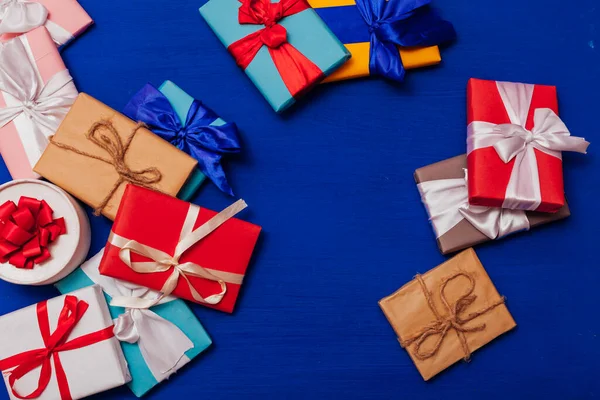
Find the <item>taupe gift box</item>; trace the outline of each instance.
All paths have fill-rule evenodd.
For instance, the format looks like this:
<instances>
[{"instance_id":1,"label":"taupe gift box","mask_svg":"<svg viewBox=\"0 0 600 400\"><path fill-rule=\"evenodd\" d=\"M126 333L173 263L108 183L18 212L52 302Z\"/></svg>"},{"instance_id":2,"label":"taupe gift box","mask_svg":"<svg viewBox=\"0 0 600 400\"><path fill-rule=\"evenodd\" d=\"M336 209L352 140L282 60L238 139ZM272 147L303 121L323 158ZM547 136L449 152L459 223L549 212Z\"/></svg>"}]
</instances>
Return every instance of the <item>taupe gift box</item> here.
<instances>
[{"instance_id":1,"label":"taupe gift box","mask_svg":"<svg viewBox=\"0 0 600 400\"><path fill-rule=\"evenodd\" d=\"M126 184L131 183L157 190L172 196L176 196L196 166L197 161L147 129L102 103L86 94L80 94L39 160L34 169L40 175L64 189L110 219L114 221Z\"/></svg>"},{"instance_id":2,"label":"taupe gift box","mask_svg":"<svg viewBox=\"0 0 600 400\"><path fill-rule=\"evenodd\" d=\"M462 219L461 221L437 238L438 246L442 254L448 254L474 246L478 244L492 240L478 229L466 219ZM467 165L467 160L466 155L461 155L443 161L432 164L416 170L414 176L417 184L438 180L453 179L464 179ZM530 211L524 212L531 228L566 218L571 215L569 208L566 203L558 212L552 214ZM427 205L428 204L424 204L430 217L431 213Z\"/></svg>"},{"instance_id":3,"label":"taupe gift box","mask_svg":"<svg viewBox=\"0 0 600 400\"><path fill-rule=\"evenodd\" d=\"M422 275L418 275L392 295L381 300L379 305L393 328L402 346L406 349L423 378L428 380L451 365L463 359L468 360L472 353L502 334L514 328L516 324L504 303L504 298L500 296L473 249L468 249L435 268Z\"/></svg>"}]
</instances>

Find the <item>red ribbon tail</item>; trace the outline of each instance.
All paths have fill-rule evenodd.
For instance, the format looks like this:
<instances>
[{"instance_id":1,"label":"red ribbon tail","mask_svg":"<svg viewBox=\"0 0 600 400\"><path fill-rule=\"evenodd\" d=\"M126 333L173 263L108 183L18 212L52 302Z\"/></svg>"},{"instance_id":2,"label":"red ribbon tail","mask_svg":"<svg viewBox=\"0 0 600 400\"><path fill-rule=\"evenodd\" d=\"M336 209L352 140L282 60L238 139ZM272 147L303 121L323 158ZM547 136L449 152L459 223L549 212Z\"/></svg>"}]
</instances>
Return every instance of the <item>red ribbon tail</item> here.
<instances>
[{"instance_id":1,"label":"red ribbon tail","mask_svg":"<svg viewBox=\"0 0 600 400\"><path fill-rule=\"evenodd\" d=\"M284 83L291 94L295 99L318 83L325 77L323 71L302 53L289 43L285 43L275 49L269 48L269 52L279 73Z\"/></svg>"}]
</instances>

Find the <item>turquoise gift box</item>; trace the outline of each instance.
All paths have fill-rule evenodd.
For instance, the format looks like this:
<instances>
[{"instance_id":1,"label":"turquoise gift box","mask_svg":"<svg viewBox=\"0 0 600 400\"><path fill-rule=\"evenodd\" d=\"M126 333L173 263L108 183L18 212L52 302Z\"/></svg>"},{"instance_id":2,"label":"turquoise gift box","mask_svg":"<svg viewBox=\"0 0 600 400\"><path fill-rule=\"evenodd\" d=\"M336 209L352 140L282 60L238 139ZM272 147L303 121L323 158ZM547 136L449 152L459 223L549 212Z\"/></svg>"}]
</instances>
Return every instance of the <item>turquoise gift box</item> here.
<instances>
[{"instance_id":1,"label":"turquoise gift box","mask_svg":"<svg viewBox=\"0 0 600 400\"><path fill-rule=\"evenodd\" d=\"M352 56L344 46L330 30L311 7L305 9L276 21L276 25L280 25L287 30L285 40L307 58L322 71L322 76L318 81L312 82L310 86L314 85L333 72ZM245 72L276 112L282 111L294 104L296 100L283 79L266 45L262 45L260 49L247 66ZM238 19L238 12L243 2L236 0L211 0L200 8L200 13L205 20L226 48L238 41L263 29L266 25L254 24L239 24ZM290 3L304 2L304 0L295 1L281 0ZM305 87L298 94L304 93L309 87ZM259 0L264 3L270 0Z\"/></svg>"},{"instance_id":2,"label":"turquoise gift box","mask_svg":"<svg viewBox=\"0 0 600 400\"><path fill-rule=\"evenodd\" d=\"M183 300L168 297L166 302L157 305L148 310L143 310L129 318L122 318L131 315L125 308L109 306L111 315L115 321L115 335L121 340L121 344L132 378L128 385L137 397L141 397L205 350L211 345L212 341L196 317ZM98 269L103 254L102 250L68 276L54 285L64 294L95 284L102 286L108 304L113 299L107 292L117 295L122 295L126 292L141 297L148 295L157 297L159 294L148 289L100 275ZM120 334L116 330L122 326ZM127 336L125 340L120 336Z\"/></svg>"}]
</instances>

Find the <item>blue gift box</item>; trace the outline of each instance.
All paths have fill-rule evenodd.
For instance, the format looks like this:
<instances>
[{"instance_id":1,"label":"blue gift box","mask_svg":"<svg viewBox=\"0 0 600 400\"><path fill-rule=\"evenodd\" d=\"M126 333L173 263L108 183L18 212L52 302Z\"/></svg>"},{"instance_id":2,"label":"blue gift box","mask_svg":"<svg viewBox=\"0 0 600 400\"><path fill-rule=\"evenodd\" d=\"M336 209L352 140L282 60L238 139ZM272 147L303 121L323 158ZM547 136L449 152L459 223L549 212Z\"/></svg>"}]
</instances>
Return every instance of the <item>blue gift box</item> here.
<instances>
[{"instance_id":1,"label":"blue gift box","mask_svg":"<svg viewBox=\"0 0 600 400\"><path fill-rule=\"evenodd\" d=\"M132 381L128 385L137 397L141 397L151 389L177 370L208 348L212 343L210 338L196 317L183 300L175 299L152 307L151 311L161 318L175 325L191 342L192 347L183 354L176 364L168 373L163 372L152 372L145 359L138 343L120 342L132 377ZM64 294L97 283L104 287L103 280L114 278L102 277L96 272L104 251L101 251L84 264L87 274L82 268L78 268L68 276L55 284L59 291ZM120 307L109 306L111 316L116 319L127 311ZM112 297L103 290L108 303L110 303ZM168 341L173 338L165 337L164 341Z\"/></svg>"},{"instance_id":2,"label":"blue gift box","mask_svg":"<svg viewBox=\"0 0 600 400\"><path fill-rule=\"evenodd\" d=\"M350 54L341 42L334 35L311 7L293 15L287 16L277 22L287 30L287 42L293 46L319 68L323 73L324 77L329 75L350 58ZM280 112L292 105L296 101L283 80L266 46L262 46L245 70L246 73L270 104L276 112ZM264 25L239 24L238 19L238 11L242 3L237 0L211 0L200 8L200 13L226 48L233 43L264 28Z\"/></svg>"}]
</instances>

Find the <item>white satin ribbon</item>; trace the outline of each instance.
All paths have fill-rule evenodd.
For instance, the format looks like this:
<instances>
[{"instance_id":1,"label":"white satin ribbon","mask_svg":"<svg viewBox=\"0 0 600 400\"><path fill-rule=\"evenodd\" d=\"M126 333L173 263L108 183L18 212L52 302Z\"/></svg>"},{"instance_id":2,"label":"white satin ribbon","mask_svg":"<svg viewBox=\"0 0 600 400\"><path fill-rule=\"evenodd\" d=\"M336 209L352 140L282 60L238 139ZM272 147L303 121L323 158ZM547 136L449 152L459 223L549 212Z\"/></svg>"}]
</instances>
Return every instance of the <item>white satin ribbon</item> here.
<instances>
[{"instance_id":1,"label":"white satin ribbon","mask_svg":"<svg viewBox=\"0 0 600 400\"><path fill-rule=\"evenodd\" d=\"M489 238L493 240L523 230L529 230L530 226L529 221L524 211L469 205L468 200L467 178L465 169L465 179L443 179L423 182L417 185L423 202L430 217L430 221L436 234L437 239L449 231L460 222L465 219Z\"/></svg>"},{"instance_id":2,"label":"white satin ribbon","mask_svg":"<svg viewBox=\"0 0 600 400\"><path fill-rule=\"evenodd\" d=\"M109 243L120 248L119 256L123 263L136 272L141 273L155 273L173 270L160 291L162 295L155 300L134 298L114 297L110 305L131 308L148 308L156 304L165 296L170 295L175 289L181 277L185 280L194 299L198 302L214 305L219 303L223 298L227 290L227 283L241 285L244 275L204 268L192 262L179 263L180 257L189 249L211 233L228 220L248 206L242 199L238 201L216 215L195 230L193 228L200 210L198 206L190 204L174 254L170 255L162 251L143 244L120 236L111 231L109 238ZM199 294L189 280L189 276L198 277L220 283L221 291L205 298ZM153 260L149 262L131 262L131 252Z\"/></svg>"},{"instance_id":3,"label":"white satin ribbon","mask_svg":"<svg viewBox=\"0 0 600 400\"><path fill-rule=\"evenodd\" d=\"M18 132L29 161L32 166L36 163L48 144L48 137L54 134L75 100L78 93L67 70L55 74L44 86L38 74L37 67L22 41L18 39L14 39L5 44L0 46L0 94L5 98L6 108L0 108L0 128L14 121L16 125L21 127Z\"/></svg>"},{"instance_id":4,"label":"white satin ribbon","mask_svg":"<svg viewBox=\"0 0 600 400\"><path fill-rule=\"evenodd\" d=\"M47 29L56 45L60 47L61 46L65 45L69 42L75 38L71 33L61 26L50 20L47 20L45 24L46 29Z\"/></svg>"},{"instance_id":5,"label":"white satin ribbon","mask_svg":"<svg viewBox=\"0 0 600 400\"><path fill-rule=\"evenodd\" d=\"M174 324L148 309L125 309L124 313L119 316L115 322L114 333L118 340L130 343L137 343L143 358L149 369L158 383L164 380L190 360L184 353L195 346L193 342ZM104 250L101 251L81 266L84 273L95 283L100 285L105 293L112 297L126 297L156 300L161 294L144 287L101 275L98 269ZM174 300L174 297L162 297L160 304Z\"/></svg>"},{"instance_id":6,"label":"white satin ribbon","mask_svg":"<svg viewBox=\"0 0 600 400\"><path fill-rule=\"evenodd\" d=\"M48 16L48 11L43 5L35 1L17 0L0 0L0 34L13 33L25 33L30 31L45 24Z\"/></svg>"},{"instance_id":7,"label":"white satin ribbon","mask_svg":"<svg viewBox=\"0 0 600 400\"><path fill-rule=\"evenodd\" d=\"M506 191L503 208L527 210L536 210L542 201L535 149L560 159L562 151L573 151L585 154L589 143L582 138L571 136L569 131L563 122L551 109L543 108L534 110L534 126L531 131L525 129L533 95L534 85L506 82L497 82L497 87L511 123L499 125L481 121L473 121L468 127L467 148L469 153L478 149L493 146L500 158L506 163L510 162L514 157L515 162Z\"/></svg>"}]
</instances>

